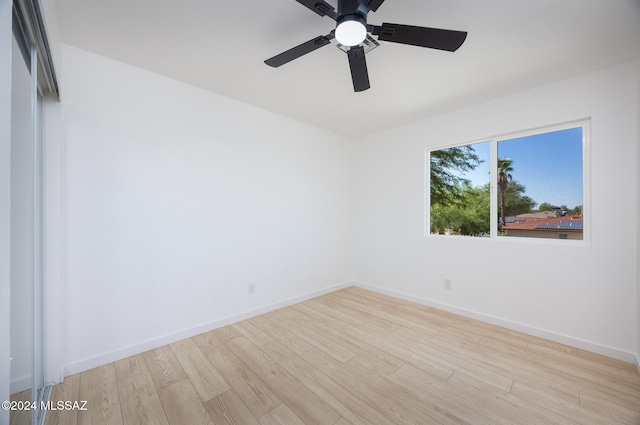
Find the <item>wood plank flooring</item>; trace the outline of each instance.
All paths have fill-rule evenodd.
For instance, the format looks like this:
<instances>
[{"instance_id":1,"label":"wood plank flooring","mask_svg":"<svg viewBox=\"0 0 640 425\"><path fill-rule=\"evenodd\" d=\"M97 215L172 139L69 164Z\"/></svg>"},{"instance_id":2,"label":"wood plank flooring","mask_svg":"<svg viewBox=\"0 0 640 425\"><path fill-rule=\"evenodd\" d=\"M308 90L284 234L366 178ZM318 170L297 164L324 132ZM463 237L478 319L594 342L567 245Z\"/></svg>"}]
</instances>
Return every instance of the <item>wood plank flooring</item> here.
<instances>
[{"instance_id":1,"label":"wood plank flooring","mask_svg":"<svg viewBox=\"0 0 640 425\"><path fill-rule=\"evenodd\" d=\"M286 424L369 425L400 424L538 425L543 424L640 424L640 377L634 365L365 290L351 287L66 378L52 390L52 401L87 400L87 411L49 411L46 425L148 424L173 425L217 424L258 425Z\"/></svg>"}]
</instances>

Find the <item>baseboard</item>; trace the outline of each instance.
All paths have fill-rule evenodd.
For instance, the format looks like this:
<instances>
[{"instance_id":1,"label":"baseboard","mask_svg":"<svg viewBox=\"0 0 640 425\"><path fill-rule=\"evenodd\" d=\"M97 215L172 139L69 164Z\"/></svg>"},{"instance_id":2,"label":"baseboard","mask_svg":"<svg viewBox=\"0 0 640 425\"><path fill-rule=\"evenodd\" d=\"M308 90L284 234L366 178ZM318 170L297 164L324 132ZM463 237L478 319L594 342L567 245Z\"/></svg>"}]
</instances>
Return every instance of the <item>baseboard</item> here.
<instances>
[{"instance_id":1,"label":"baseboard","mask_svg":"<svg viewBox=\"0 0 640 425\"><path fill-rule=\"evenodd\" d=\"M390 290L361 282L353 282L353 285L365 289L441 310L480 321L556 342L630 363L636 363L640 372L640 357L636 354L624 351L603 345L556 333L524 324L507 320L502 318L492 316L466 309L397 291Z\"/></svg>"},{"instance_id":2,"label":"baseboard","mask_svg":"<svg viewBox=\"0 0 640 425\"><path fill-rule=\"evenodd\" d=\"M346 282L286 299L282 301L214 320L189 329L144 341L137 344L112 351L104 354L68 364L64 366L64 376L68 376L132 356L203 333L263 314L332 292L354 285L354 282Z\"/></svg>"},{"instance_id":3,"label":"baseboard","mask_svg":"<svg viewBox=\"0 0 640 425\"><path fill-rule=\"evenodd\" d=\"M24 376L20 378L12 379L10 383L10 394L15 394L26 390L32 388L32 381L31 376Z\"/></svg>"}]
</instances>

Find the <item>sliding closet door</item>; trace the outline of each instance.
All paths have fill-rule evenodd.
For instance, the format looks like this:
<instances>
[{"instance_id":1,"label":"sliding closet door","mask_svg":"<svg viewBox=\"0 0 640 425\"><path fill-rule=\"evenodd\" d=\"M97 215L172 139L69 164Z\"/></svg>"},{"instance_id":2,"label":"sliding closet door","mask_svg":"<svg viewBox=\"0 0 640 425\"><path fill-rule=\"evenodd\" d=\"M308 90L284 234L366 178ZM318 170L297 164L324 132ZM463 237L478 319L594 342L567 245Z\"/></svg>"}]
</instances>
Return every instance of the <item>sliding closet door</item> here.
<instances>
[{"instance_id":1,"label":"sliding closet door","mask_svg":"<svg viewBox=\"0 0 640 425\"><path fill-rule=\"evenodd\" d=\"M34 176L33 161L34 151L32 137L33 123L32 119L30 55L21 39L14 32L12 55L12 89L11 104L12 108L11 145L11 248L10 271L11 295L11 368L12 394L31 387L33 351L33 293L34 231L33 227L34 217Z\"/></svg>"},{"instance_id":2,"label":"sliding closet door","mask_svg":"<svg viewBox=\"0 0 640 425\"><path fill-rule=\"evenodd\" d=\"M45 386L44 305L43 246L43 154L42 95L47 96L49 102L56 102L58 90L40 0L0 0L0 102L0 111L4 119L0 120L0 218L0 321L0 353L3 358L0 362L0 396L4 400L10 396L16 409L0 411L0 423L39 425L43 423L45 411L39 409L48 398L49 386Z\"/></svg>"},{"instance_id":3,"label":"sliding closet door","mask_svg":"<svg viewBox=\"0 0 640 425\"><path fill-rule=\"evenodd\" d=\"M36 69L32 64L36 63L35 49L26 43L18 26L14 23L12 54L11 130L11 153L10 263L10 286L11 290L10 309L11 387L12 399L20 402L19 407L30 401L36 408L11 411L11 423L38 423L38 408L44 385L43 371L42 316L42 227L40 139L38 128L38 92L35 77Z\"/></svg>"}]
</instances>

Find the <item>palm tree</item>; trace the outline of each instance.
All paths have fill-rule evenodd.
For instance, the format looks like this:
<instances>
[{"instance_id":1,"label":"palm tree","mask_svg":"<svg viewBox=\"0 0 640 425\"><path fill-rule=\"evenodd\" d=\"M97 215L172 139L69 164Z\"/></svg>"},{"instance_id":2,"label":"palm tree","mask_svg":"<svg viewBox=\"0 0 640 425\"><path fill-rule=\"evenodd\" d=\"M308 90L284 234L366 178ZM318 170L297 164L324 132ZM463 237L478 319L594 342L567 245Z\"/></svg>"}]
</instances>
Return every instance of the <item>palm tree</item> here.
<instances>
[{"instance_id":1,"label":"palm tree","mask_svg":"<svg viewBox=\"0 0 640 425\"><path fill-rule=\"evenodd\" d=\"M505 192L507 188L508 184L513 178L511 174L514 170L512 166L513 161L511 159L503 158L498 158L498 167L497 186L500 193L501 213L500 222L503 226L506 222L506 213Z\"/></svg>"}]
</instances>

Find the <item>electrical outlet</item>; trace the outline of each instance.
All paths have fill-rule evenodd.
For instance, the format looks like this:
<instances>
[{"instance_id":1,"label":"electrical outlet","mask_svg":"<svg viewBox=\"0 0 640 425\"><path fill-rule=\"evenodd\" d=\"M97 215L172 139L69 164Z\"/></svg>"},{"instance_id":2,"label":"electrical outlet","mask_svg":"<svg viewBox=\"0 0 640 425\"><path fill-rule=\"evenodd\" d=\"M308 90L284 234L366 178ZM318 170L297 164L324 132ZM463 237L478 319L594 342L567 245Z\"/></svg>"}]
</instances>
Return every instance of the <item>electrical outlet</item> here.
<instances>
[{"instance_id":1,"label":"electrical outlet","mask_svg":"<svg viewBox=\"0 0 640 425\"><path fill-rule=\"evenodd\" d=\"M451 290L452 288L452 280L450 279L444 279L444 288L447 290Z\"/></svg>"},{"instance_id":2,"label":"electrical outlet","mask_svg":"<svg viewBox=\"0 0 640 425\"><path fill-rule=\"evenodd\" d=\"M254 294L256 290L256 286L255 282L252 282L248 284L248 294Z\"/></svg>"}]
</instances>

